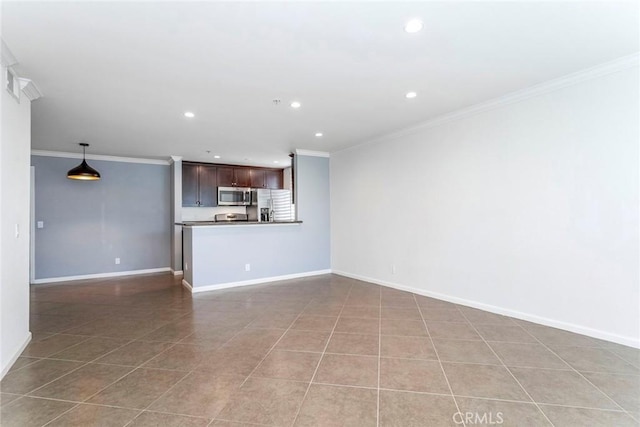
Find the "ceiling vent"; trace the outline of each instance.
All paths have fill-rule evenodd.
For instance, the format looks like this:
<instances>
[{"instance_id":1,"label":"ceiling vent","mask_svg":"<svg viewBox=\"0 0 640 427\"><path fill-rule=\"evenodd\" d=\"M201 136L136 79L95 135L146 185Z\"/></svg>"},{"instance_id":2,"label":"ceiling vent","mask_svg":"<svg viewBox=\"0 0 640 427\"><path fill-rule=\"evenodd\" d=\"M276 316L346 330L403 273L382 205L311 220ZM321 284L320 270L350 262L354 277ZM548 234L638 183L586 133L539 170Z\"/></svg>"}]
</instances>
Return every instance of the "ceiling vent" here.
<instances>
[{"instance_id":1,"label":"ceiling vent","mask_svg":"<svg viewBox=\"0 0 640 427\"><path fill-rule=\"evenodd\" d=\"M32 80L18 77L18 76L12 67L18 63L16 59L4 41L5 40L1 40L0 55L0 63L5 69L5 86L9 93L15 97L19 102L21 90L30 101L38 100L43 95Z\"/></svg>"},{"instance_id":2,"label":"ceiling vent","mask_svg":"<svg viewBox=\"0 0 640 427\"><path fill-rule=\"evenodd\" d=\"M20 96L20 84L17 76L11 68L7 67L5 70L5 82L4 84L8 92L19 102Z\"/></svg>"},{"instance_id":3,"label":"ceiling vent","mask_svg":"<svg viewBox=\"0 0 640 427\"><path fill-rule=\"evenodd\" d=\"M30 101L34 101L42 97L42 94L38 88L32 80L24 78L18 78L20 84L20 88L24 94Z\"/></svg>"}]
</instances>

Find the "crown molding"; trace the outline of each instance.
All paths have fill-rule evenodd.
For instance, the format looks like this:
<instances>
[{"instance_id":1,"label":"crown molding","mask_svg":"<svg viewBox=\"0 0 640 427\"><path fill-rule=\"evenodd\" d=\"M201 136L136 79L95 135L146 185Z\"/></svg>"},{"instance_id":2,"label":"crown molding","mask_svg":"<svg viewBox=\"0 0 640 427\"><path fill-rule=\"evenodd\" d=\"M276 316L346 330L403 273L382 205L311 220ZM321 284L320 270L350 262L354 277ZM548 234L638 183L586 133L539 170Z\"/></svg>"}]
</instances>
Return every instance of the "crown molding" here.
<instances>
[{"instance_id":1,"label":"crown molding","mask_svg":"<svg viewBox=\"0 0 640 427\"><path fill-rule=\"evenodd\" d=\"M476 114L519 102L565 88L579 83L608 75L630 68L640 66L640 52L630 55L583 70L554 79L526 88L477 104L442 115L413 126L372 139L350 147L340 150L336 152L346 151L366 145L384 142L412 135L424 130L439 126L447 123L465 118Z\"/></svg>"},{"instance_id":2,"label":"crown molding","mask_svg":"<svg viewBox=\"0 0 640 427\"><path fill-rule=\"evenodd\" d=\"M94 160L130 163L162 165L168 165L170 164L169 160L149 159L140 158L124 157L101 155L95 155L87 154L85 159ZM83 155L80 153L74 153L39 150L31 150L31 155L36 156L52 157L65 158L82 159Z\"/></svg>"},{"instance_id":3,"label":"crown molding","mask_svg":"<svg viewBox=\"0 0 640 427\"><path fill-rule=\"evenodd\" d=\"M326 152L309 150L301 149L296 149L295 152L296 155L304 156L323 157L328 158L330 157L330 153Z\"/></svg>"},{"instance_id":4,"label":"crown molding","mask_svg":"<svg viewBox=\"0 0 640 427\"><path fill-rule=\"evenodd\" d=\"M0 64L4 67L10 67L18 63L16 59L4 41L5 40L1 40L0 57Z\"/></svg>"}]
</instances>

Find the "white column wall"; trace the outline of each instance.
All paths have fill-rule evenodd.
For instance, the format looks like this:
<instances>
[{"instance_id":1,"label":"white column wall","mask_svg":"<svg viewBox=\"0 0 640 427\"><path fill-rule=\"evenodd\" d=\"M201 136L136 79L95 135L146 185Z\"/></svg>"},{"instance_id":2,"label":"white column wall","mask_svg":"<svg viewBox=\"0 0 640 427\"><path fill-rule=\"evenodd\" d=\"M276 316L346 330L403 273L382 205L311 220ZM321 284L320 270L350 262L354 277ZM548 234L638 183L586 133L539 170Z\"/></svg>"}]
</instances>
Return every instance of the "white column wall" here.
<instances>
[{"instance_id":1,"label":"white column wall","mask_svg":"<svg viewBox=\"0 0 640 427\"><path fill-rule=\"evenodd\" d=\"M31 107L29 99L22 96L19 102L8 93L3 87L0 91L1 138L0 153L0 298L0 378L6 373L31 338L29 330L29 252L30 230L30 159L31 137ZM4 67L1 72L4 77Z\"/></svg>"}]
</instances>

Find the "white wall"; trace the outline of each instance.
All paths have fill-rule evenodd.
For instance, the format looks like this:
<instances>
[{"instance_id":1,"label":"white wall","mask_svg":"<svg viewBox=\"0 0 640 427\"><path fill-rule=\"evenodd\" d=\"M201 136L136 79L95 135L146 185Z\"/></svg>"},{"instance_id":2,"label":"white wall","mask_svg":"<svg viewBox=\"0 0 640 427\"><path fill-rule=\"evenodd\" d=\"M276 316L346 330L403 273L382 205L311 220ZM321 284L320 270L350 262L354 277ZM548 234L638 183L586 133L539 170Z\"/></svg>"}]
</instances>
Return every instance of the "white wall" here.
<instances>
[{"instance_id":1,"label":"white wall","mask_svg":"<svg viewBox=\"0 0 640 427\"><path fill-rule=\"evenodd\" d=\"M22 95L19 104L2 86L0 90L1 120L0 178L1 203L0 216L0 378L4 375L30 338L29 325L29 244L30 224L29 220L30 188L30 148L31 142L30 101ZM16 224L19 228L19 238L15 234ZM4 77L4 67L1 73Z\"/></svg>"},{"instance_id":2,"label":"white wall","mask_svg":"<svg viewBox=\"0 0 640 427\"><path fill-rule=\"evenodd\" d=\"M466 304L630 345L640 346L639 234L639 148L638 68L636 64L602 75L608 68L573 77L571 85L548 84L555 89L512 103L506 103L436 125L332 154L331 187L332 268L336 272L405 288Z\"/></svg>"}]
</instances>

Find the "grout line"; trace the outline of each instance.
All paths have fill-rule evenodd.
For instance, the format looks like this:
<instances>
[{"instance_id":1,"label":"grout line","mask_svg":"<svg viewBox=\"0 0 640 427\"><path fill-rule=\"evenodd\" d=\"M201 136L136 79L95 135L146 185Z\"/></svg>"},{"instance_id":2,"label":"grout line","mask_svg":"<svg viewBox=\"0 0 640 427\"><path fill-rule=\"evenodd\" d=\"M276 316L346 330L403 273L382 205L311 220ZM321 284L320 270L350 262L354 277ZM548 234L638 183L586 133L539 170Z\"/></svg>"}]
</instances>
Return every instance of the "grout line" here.
<instances>
[{"instance_id":1,"label":"grout line","mask_svg":"<svg viewBox=\"0 0 640 427\"><path fill-rule=\"evenodd\" d=\"M104 353L89 361L86 363L100 363L95 361L122 348L134 341L134 340L131 339L119 346L105 353ZM50 357L47 359L58 360L66 360L75 361L77 360L69 359L61 359ZM91 338L95 338L106 339L104 338L106 337L93 337ZM78 360L78 361L83 362L82 360ZM58 354L62 352L59 352L55 354ZM106 338L107 339L112 339L110 338Z\"/></svg>"},{"instance_id":2,"label":"grout line","mask_svg":"<svg viewBox=\"0 0 640 427\"><path fill-rule=\"evenodd\" d=\"M21 398L27 398L43 400L50 400L69 403L96 406L101 406L119 409L136 410L173 415L203 419L209 419L205 416L198 416L159 410L154 410L126 407L114 405L98 403L73 401L48 397L17 395ZM515 403L524 404L535 405L534 401L526 401L485 397L469 395L455 395L456 397L480 400ZM607 412L626 413L625 410L597 408L585 406L567 405L540 402L541 405L559 407L584 409ZM381 390L386 391L427 395L443 396L450 397L451 394L431 392L406 390L387 388L382 387ZM315 382L314 384L327 386L360 389L375 390L375 387L360 386ZM292 380L285 380L287 381L308 384L308 381Z\"/></svg>"},{"instance_id":3,"label":"grout line","mask_svg":"<svg viewBox=\"0 0 640 427\"><path fill-rule=\"evenodd\" d=\"M126 427L132 424L140 415L144 413L144 410L142 410L128 422L122 427Z\"/></svg>"},{"instance_id":4,"label":"grout line","mask_svg":"<svg viewBox=\"0 0 640 427\"><path fill-rule=\"evenodd\" d=\"M69 409L63 412L54 418L42 425L42 427L44 427L50 424L54 421L62 417L76 408L80 406L80 403L77 403Z\"/></svg>"},{"instance_id":5,"label":"grout line","mask_svg":"<svg viewBox=\"0 0 640 427\"><path fill-rule=\"evenodd\" d=\"M217 417L213 419L209 425L211 425L215 422L218 421L223 421L228 423L242 425L242 426L246 425L253 426L271 426L273 427L273 424L263 424L252 422L244 421L240 422L224 418L219 418Z\"/></svg>"},{"instance_id":6,"label":"grout line","mask_svg":"<svg viewBox=\"0 0 640 427\"><path fill-rule=\"evenodd\" d=\"M632 414L620 405L612 398L606 393L594 384L579 371L572 366L572 365L559 355L552 349L541 341L536 337L534 336L537 342L564 362L570 367L572 371L576 373L593 387L629 416L633 419L636 419ZM520 327L524 328L520 324ZM597 348L595 347L589 347L592 348Z\"/></svg>"},{"instance_id":7,"label":"grout line","mask_svg":"<svg viewBox=\"0 0 640 427\"><path fill-rule=\"evenodd\" d=\"M378 369L377 384L377 427L379 427L380 423L380 382L381 360L381 352L382 330L382 289L380 286L379 290L380 296L379 306L378 331L378 352L377 365Z\"/></svg>"},{"instance_id":8,"label":"grout line","mask_svg":"<svg viewBox=\"0 0 640 427\"><path fill-rule=\"evenodd\" d=\"M165 349L161 351L157 354L148 359L144 362L143 362L139 365L136 367L141 367L147 364L165 353L173 348L178 344L176 343L169 343L172 344Z\"/></svg>"},{"instance_id":9,"label":"grout line","mask_svg":"<svg viewBox=\"0 0 640 427\"><path fill-rule=\"evenodd\" d=\"M321 357L317 365L312 378L308 385L306 392L296 414L294 421L297 420L299 413L319 369L321 363L325 355L330 354L335 354L326 351L333 336L336 331L337 324L341 318L343 318L342 314L347 307L374 307L376 306L364 305L359 305L355 306L346 304L350 302L348 299L356 288L353 282L347 282L339 284L341 288L345 288L349 286L346 296L343 300L342 306L326 344L321 354ZM602 411L625 413L633 419L637 421L637 415L635 416L630 412L621 407L622 406L616 403L613 399L585 377L581 372L596 372L594 371L579 371L569 364L567 369L531 367L519 367L517 368L548 370L565 371L570 370L577 373L590 384L603 394L617 406L621 410L615 409L591 408L575 406L546 403L540 403L540 405L565 407L574 408L581 408ZM525 333L532 336L535 341L534 343L524 343L516 341L488 341L481 335L479 340L461 340L464 341L473 341L477 342L482 341L489 346L498 359L502 362L502 366L507 369L515 380L522 388L532 401L530 402L519 402L521 403L534 404L540 409L538 403L534 401L522 385L513 374L510 369L497 355L490 343L501 342L512 342L520 344L535 344L536 342L551 352L562 360L566 362L563 358L559 356L552 350L526 329L523 325L518 322L512 321L511 325L520 327ZM382 336L381 332L382 314L383 309L403 309L408 310L408 308L404 306L391 306L383 305L383 295L387 298L391 298L393 301L393 295L387 296L384 292L385 288L376 285L372 285L366 289L368 290L374 287L379 291L380 297L380 302L378 308L380 316L378 316L379 328L378 338L379 342L378 353L378 385L377 389L378 395L378 412L377 420L379 424L379 408L380 390L388 390L380 388L380 362L382 358L381 353L381 342ZM68 348L79 346L92 338L103 338L107 339L112 338L120 339L123 337L112 337L97 335L73 334L66 333L66 332L78 327L89 324L96 321L104 319L107 320L117 318L117 312L116 314L102 315L93 320L81 323L80 325L76 325L72 328L63 330L59 332L42 332L51 334L42 339L48 339L60 335L73 335L83 337L87 339L66 348ZM189 316L193 316L196 311L192 305L189 311L179 315L178 314L183 312L182 308L185 304L180 304L180 299L176 300L172 296L170 301L172 309L176 312L176 317L170 320L168 320L146 335L146 336L161 328L174 323L182 321L188 321ZM466 321L466 322L429 321L425 320L423 311L433 309L438 309L442 307L424 307L420 305L415 294L411 293L413 300L418 306L418 310L421 316L423 324L427 329L427 333L429 326L426 324L439 323L455 323L471 325L475 331L479 333L475 325L468 320L459 306L455 305L446 308L456 309L462 314ZM80 362L80 366L56 378L52 381L29 392L32 393L64 377L69 375L78 370L86 366L90 363L101 363L95 361L135 341L146 341L141 339L145 336L137 338L131 339L127 342L119 347L108 352L89 362L79 361L73 361L75 362ZM56 400L75 404L72 408L55 418L55 420L77 407L81 404L84 404L108 407L112 405L105 405L81 402L69 401L58 399L35 396L26 394L8 393L17 396L21 396L17 400L21 399L23 397L27 397L35 399ZM318 298L328 297L325 294L319 295L309 292L309 295L291 301L292 306L302 299L309 301L303 310L298 315L296 319L302 315L308 315L326 317L336 317L333 315L325 316L305 313L306 308L315 300ZM73 302L70 304L79 304L98 305L117 308L118 310L128 308L135 308L135 304L116 304L115 296L105 295L105 298L109 297L111 298L108 304L91 302L90 303L82 302ZM185 375L157 399L153 401L150 405L139 413L134 418L134 420L140 416L143 412L155 412L164 413L181 416L189 416L184 414L176 414L168 412L158 411L149 411L147 408L153 404L161 398L178 384L184 381L185 378L195 370L195 368L185 373ZM173 369L153 368L144 368L141 364L137 366L120 365L112 364L104 364L107 365L113 365L127 367L131 369L125 376L130 374L138 369L157 369L161 370L185 372L185 371ZM434 340L428 332L428 336L435 351L437 357L446 379L450 390L457 407L456 397L453 393L448 380L444 371L442 360L441 360L435 347ZM57 359L53 357L44 357L24 356L36 359L33 363L30 363L14 371L15 372L19 371L34 364L42 360L57 360L72 361L71 359ZM586 346L589 348L597 348L606 350L608 354L613 354L615 357L635 366L634 364L605 346L601 344L600 345L590 346ZM216 350L227 344L240 333L248 329L264 329L262 328L249 327L255 319L251 319L253 320L247 324L242 328L232 337L221 345L211 349ZM244 381L246 381L273 350L283 338L287 331L292 328L293 322L286 331L285 331L271 348L267 354L258 365ZM241 304L247 300L247 298L240 298L237 300L232 300L228 301L220 300L221 301L215 300L202 299L205 303L210 301L221 304L228 303L235 305ZM259 302L262 309L268 309L266 304L270 301L278 301L277 295L274 295L273 298L268 298L264 301L260 300ZM508 402L510 400L488 398L484 397L462 396L457 396L458 397L462 397L480 399L502 401ZM603 374L616 375L624 375L637 378L638 374L604 372L602 372ZM425 394L436 394L438 393L419 392L404 390L394 390L399 392ZM369 387L362 387L336 384L325 384L341 387L367 388ZM171 346L161 352L162 353L174 347L178 343L171 342ZM176 285L172 283L170 286L161 288L163 289L173 289ZM229 313L236 313L239 315L243 312L239 310L233 310ZM471 364L464 362L458 362L452 361L447 363L453 364L457 363L464 364ZM356 318L372 320L374 318L358 317L348 317L351 318ZM125 298L136 297L137 295L132 294L124 296ZM194 322L204 324L215 323L208 321L204 321L202 322ZM208 424L211 425L215 422L216 418L212 418ZM52 296L58 299L65 295L54 295ZM410 321L413 319L390 319L391 320L401 320ZM65 349L51 355L53 356L65 351ZM449 337L444 337L441 339L448 340L454 339ZM56 303L67 304L60 301L50 301ZM157 355L143 363L146 363L158 356ZM185 294L184 290L180 287L181 294ZM259 289L266 289L268 285L265 285ZM247 315L254 313L253 311L249 312L245 311ZM374 357L373 355L355 355L358 356L369 356ZM191 297L192 301L196 302L196 298ZM410 359L413 360L430 360L428 359ZM90 291L96 286L92 285L89 290ZM159 297L157 303L162 303ZM285 351L299 351L297 350L282 350ZM47 303L45 294L45 300L40 300ZM54 420L51 420L46 423L49 424ZM225 295L225 292L218 294L221 295ZM198 343L190 343L194 345L198 345ZM280 329L278 328L266 328L269 329ZM200 417L196 417L194 418L207 419ZM159 288L153 288L153 290L161 289ZM265 293L265 295L269 295L272 293ZM352 334L354 333L344 332L347 334ZM131 410L133 408L122 408ZM314 290L317 290L314 283ZM295 330L298 331L308 331L306 330ZM114 383L120 380L122 377L114 382ZM448 396L450 395L444 394L442 396ZM88 398L91 399L95 394ZM64 314L59 314L60 316L64 316ZM476 364L480 366L485 364ZM112 406L116 408L121 408L116 406ZM318 384L324 384L326 383L315 383ZM324 282L321 286L325 286ZM146 305L143 309L147 309ZM47 313L39 313L43 315ZM405 358L397 358L401 360ZM311 353L318 353L316 352L308 352ZM344 354L342 353L334 353L337 354ZM97 392L100 393L103 389ZM111 386L111 384L106 387L105 388ZM56 315L55 313L50 316ZM372 386L370 389L374 389ZM543 411L543 415L546 416ZM492 323L486 324L491 325Z\"/></svg>"},{"instance_id":10,"label":"grout line","mask_svg":"<svg viewBox=\"0 0 640 427\"><path fill-rule=\"evenodd\" d=\"M615 409L599 408L586 406L574 405L566 405L551 403L540 402L540 405L558 407L569 408L584 409L596 411L607 412L612 412L624 414L628 414L625 410L621 409Z\"/></svg>"},{"instance_id":11,"label":"grout line","mask_svg":"<svg viewBox=\"0 0 640 427\"><path fill-rule=\"evenodd\" d=\"M325 345L321 356L317 364L313 374L310 380L304 395L293 419L292 425L294 425L297 419L311 387L313 383L323 359L324 359L325 353L331 341L333 334L338 323L343 310L350 295L353 288L353 284L351 284L345 298L341 309L339 314L334 323L333 327Z\"/></svg>"},{"instance_id":12,"label":"grout line","mask_svg":"<svg viewBox=\"0 0 640 427\"><path fill-rule=\"evenodd\" d=\"M94 337L88 336L76 335L56 333L41 340L33 342L35 344L52 339L55 339L58 335L73 336L82 337L83 339L78 342L53 353L52 353L47 356L54 356L68 349L80 344L84 343ZM49 357L45 356L35 356L25 355L25 357L37 357L41 359ZM28 346L24 349L27 350Z\"/></svg>"},{"instance_id":13,"label":"grout line","mask_svg":"<svg viewBox=\"0 0 640 427\"><path fill-rule=\"evenodd\" d=\"M136 368L140 367L145 369L186 372L184 369L153 367L144 366L155 356L139 365L131 365L115 363L109 363L98 360L109 353L107 353L99 358L86 363ZM539 369L559 371L574 371L569 365L565 368L532 366L522 365L506 365L512 368L533 369ZM450 364L458 364L488 366L502 366L504 363L472 362L441 359L444 362ZM584 370L580 372L618 376L640 377L640 374L604 371ZM85 363L85 361L74 359L64 359L48 357L44 357L12 372L16 372L41 360L49 360L78 362ZM376 354L348 353L343 353L326 351L325 354L367 357L376 357ZM398 356L385 356L384 358L407 360L415 360L438 361L434 358L404 357ZM280 348L278 351L319 354L323 352L318 351L291 349ZM534 343L491 341L487 341L487 344L496 343L503 343L529 345L538 345L538 343ZM434 341L451 341L482 342L482 340L453 340L446 338L438 338ZM179 343L161 342L168 344L181 344L183 345L207 347L206 345L194 343ZM422 336L382 335L387 336L413 338L429 338ZM372 334L365 334L341 332L335 334L364 335L376 336ZM222 347L224 344L207 348L209 350L214 351ZM311 331L304 330L303 332L328 332L315 330ZM140 342L142 341L134 340L127 343ZM119 349L119 348L109 352L110 353ZM301 331L297 330L292 329L292 331Z\"/></svg>"},{"instance_id":14,"label":"grout line","mask_svg":"<svg viewBox=\"0 0 640 427\"><path fill-rule=\"evenodd\" d=\"M185 414L179 414L168 412L159 411L155 411L143 409L134 417L126 424L123 427L129 426L137 419L145 413L169 415L182 417L187 418L192 418L198 420L208 420L207 427L216 420L212 418L196 416Z\"/></svg>"},{"instance_id":15,"label":"grout line","mask_svg":"<svg viewBox=\"0 0 640 427\"><path fill-rule=\"evenodd\" d=\"M302 315L304 311L309 305L313 299L311 299L305 306L295 319L291 322L289 326L281 335L278 339L271 347L265 355L260 361L248 375L238 388L241 388L246 382L254 373L266 359L276 347L288 332L295 323ZM254 329L252 328L247 328L248 329Z\"/></svg>"},{"instance_id":16,"label":"grout line","mask_svg":"<svg viewBox=\"0 0 640 427\"><path fill-rule=\"evenodd\" d=\"M39 357L34 359L37 359L19 368L15 369L11 369L5 374L5 378L10 374L12 374L21 370L27 367L32 365L37 362L46 359L50 359L48 358L43 358ZM25 357L34 358L31 356L24 356ZM24 357L22 356L19 356L19 358L22 357Z\"/></svg>"},{"instance_id":17,"label":"grout line","mask_svg":"<svg viewBox=\"0 0 640 427\"><path fill-rule=\"evenodd\" d=\"M550 424L551 426L555 426L554 425L538 404L520 382L515 376L511 370L498 355L496 352L487 342L477 329L474 324L469 321L470 325L479 336L481 336L482 340L487 346L498 360L502 363L502 367L504 367L529 398L535 405L539 411ZM468 318L462 310L458 309L462 316L468 321Z\"/></svg>"},{"instance_id":18,"label":"grout line","mask_svg":"<svg viewBox=\"0 0 640 427\"><path fill-rule=\"evenodd\" d=\"M624 358L608 348L604 347L599 347L598 349L606 352L610 354L616 358L624 362L628 365L637 370L637 373L633 374L627 374L629 375L633 375L637 376L640 375L640 368L636 367L634 363L630 362ZM582 347L574 346L562 346L565 347L569 347L580 348ZM614 372L610 372L613 374L618 374L620 373ZM586 372L591 372L589 371L583 371ZM592 348L596 348L594 347L589 347Z\"/></svg>"},{"instance_id":19,"label":"grout line","mask_svg":"<svg viewBox=\"0 0 640 427\"><path fill-rule=\"evenodd\" d=\"M445 371L441 360L428 328L426 320L425 320L421 310L419 310L421 315L423 324L427 332L427 335L436 355L439 366L444 377L455 405L458 413L462 414L460 407L454 394L448 378ZM419 307L415 294L412 294L415 304ZM462 422L463 426L467 426L463 416Z\"/></svg>"},{"instance_id":20,"label":"grout line","mask_svg":"<svg viewBox=\"0 0 640 427\"><path fill-rule=\"evenodd\" d=\"M127 376L139 368L134 368L127 371L127 372L96 392L92 394L86 398L81 401L85 402L89 400L104 390L117 382L123 378Z\"/></svg>"},{"instance_id":21,"label":"grout line","mask_svg":"<svg viewBox=\"0 0 640 427\"><path fill-rule=\"evenodd\" d=\"M80 363L84 363L75 369L62 376L58 377L51 381L35 389L24 395L30 397L37 397L30 394L41 389L58 380L63 378L80 369L93 363L94 361L99 359L105 355L101 355L87 362L85 361L77 361ZM107 387L111 385L120 379L132 372L138 368L134 368L129 371L122 377L112 383L110 383ZM123 347L129 343L126 343L116 349L111 351L115 351L118 349ZM54 360L69 361L64 359L47 359L50 360ZM96 393L87 398L83 402L88 400L93 397ZM65 413L75 408L75 406L68 411L65 411ZM80 344L83 342L88 341L84 339ZM104 389L103 387L98 393ZM47 424L52 421L51 419ZM62 416L64 413L59 415ZM115 365L118 366L120 365ZM131 367L126 367L129 368ZM56 400L58 399L53 399ZM69 401L72 402L74 401Z\"/></svg>"},{"instance_id":22,"label":"grout line","mask_svg":"<svg viewBox=\"0 0 640 427\"><path fill-rule=\"evenodd\" d=\"M352 388L356 389L377 390L377 387L369 386L352 385L344 384L338 384L323 382L316 381L312 384L317 385L336 387ZM297 381L300 382L302 381Z\"/></svg>"},{"instance_id":23,"label":"grout line","mask_svg":"<svg viewBox=\"0 0 640 427\"><path fill-rule=\"evenodd\" d=\"M181 383L197 369L202 363L198 363L189 371L178 381L170 387L163 393L157 398L144 408L145 411L158 401L159 401L179 384ZM252 322L249 322L245 327L240 329L221 345L211 350L213 351L217 351L222 348L241 333L250 328L246 327ZM280 339L284 336L284 332L280 338ZM213 423L213 419L210 424ZM190 334L190 336L194 334ZM148 363L148 361L144 363Z\"/></svg>"},{"instance_id":24,"label":"grout line","mask_svg":"<svg viewBox=\"0 0 640 427\"><path fill-rule=\"evenodd\" d=\"M62 375L36 388L35 388L27 393L24 394L24 396L32 397L36 397L30 394L41 389L56 381L69 375L85 366L86 366L90 363L87 362L81 362L80 361L81 365Z\"/></svg>"},{"instance_id":25,"label":"grout line","mask_svg":"<svg viewBox=\"0 0 640 427\"><path fill-rule=\"evenodd\" d=\"M624 361L628 364L640 370L640 366L636 366L639 362L639 360L633 361L629 360L621 355L617 353L613 350L609 348L605 347L600 348L604 349L613 354ZM635 350L640 352L640 349L633 349Z\"/></svg>"}]
</instances>

